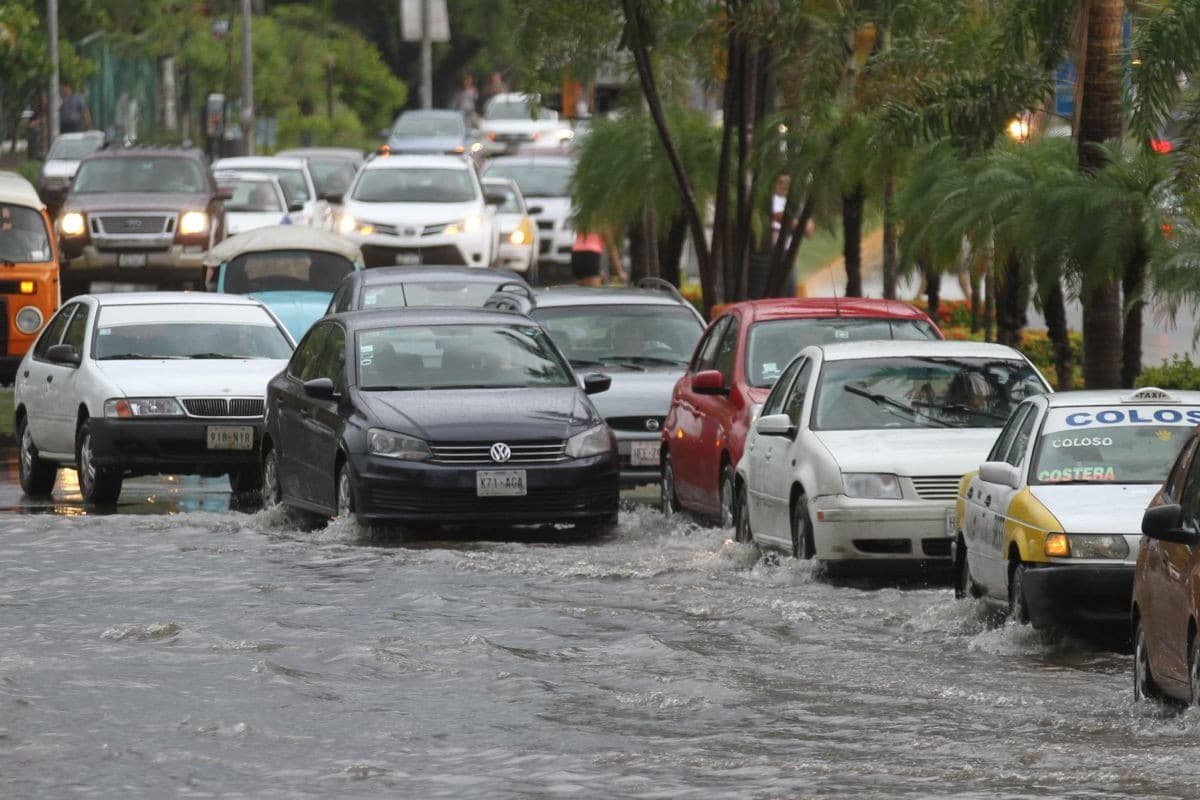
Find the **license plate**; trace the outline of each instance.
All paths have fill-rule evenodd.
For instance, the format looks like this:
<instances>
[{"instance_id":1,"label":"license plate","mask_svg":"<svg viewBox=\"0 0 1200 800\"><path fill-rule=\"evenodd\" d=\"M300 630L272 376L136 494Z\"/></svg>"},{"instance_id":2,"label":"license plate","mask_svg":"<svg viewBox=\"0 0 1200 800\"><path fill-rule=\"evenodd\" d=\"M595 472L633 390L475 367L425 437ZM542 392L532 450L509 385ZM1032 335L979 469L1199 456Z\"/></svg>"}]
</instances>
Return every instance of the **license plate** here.
<instances>
[{"instance_id":1,"label":"license plate","mask_svg":"<svg viewBox=\"0 0 1200 800\"><path fill-rule=\"evenodd\" d=\"M480 471L476 473L477 496L481 497L504 496L525 496L527 492L525 470L504 470L502 471Z\"/></svg>"},{"instance_id":2,"label":"license plate","mask_svg":"<svg viewBox=\"0 0 1200 800\"><path fill-rule=\"evenodd\" d=\"M123 254L118 254L118 267L144 267L147 263L147 255L143 253L127 253Z\"/></svg>"},{"instance_id":3,"label":"license plate","mask_svg":"<svg viewBox=\"0 0 1200 800\"><path fill-rule=\"evenodd\" d=\"M207 431L207 448L211 450L253 450L254 436L254 430L252 426L208 426Z\"/></svg>"},{"instance_id":4,"label":"license plate","mask_svg":"<svg viewBox=\"0 0 1200 800\"><path fill-rule=\"evenodd\" d=\"M956 511L953 509L947 509L945 520L945 532L947 536L951 538L955 537L957 532L956 527Z\"/></svg>"},{"instance_id":5,"label":"license plate","mask_svg":"<svg viewBox=\"0 0 1200 800\"><path fill-rule=\"evenodd\" d=\"M394 260L397 265L410 265L419 264L421 259L419 253L402 253L404 252L395 254Z\"/></svg>"},{"instance_id":6,"label":"license plate","mask_svg":"<svg viewBox=\"0 0 1200 800\"><path fill-rule=\"evenodd\" d=\"M631 443L631 452L630 454L632 466L655 466L659 465L660 457L660 441L635 441Z\"/></svg>"}]
</instances>

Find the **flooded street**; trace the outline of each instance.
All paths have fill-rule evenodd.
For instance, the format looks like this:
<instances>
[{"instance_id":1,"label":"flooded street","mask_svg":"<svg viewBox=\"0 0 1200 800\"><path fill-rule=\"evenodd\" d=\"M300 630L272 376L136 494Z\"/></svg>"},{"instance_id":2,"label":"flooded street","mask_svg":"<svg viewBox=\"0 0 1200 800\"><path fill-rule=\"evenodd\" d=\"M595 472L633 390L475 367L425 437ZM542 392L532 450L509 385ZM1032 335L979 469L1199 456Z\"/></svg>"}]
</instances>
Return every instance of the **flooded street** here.
<instances>
[{"instance_id":1,"label":"flooded street","mask_svg":"<svg viewBox=\"0 0 1200 800\"><path fill-rule=\"evenodd\" d=\"M956 602L948 588L878 588L829 584L790 558L773 565L713 528L667 521L651 508L631 506L614 535L595 541L419 540L371 536L350 523L299 531L280 514L233 510L224 480L131 480L116 515L83 515L65 470L53 505L22 505L9 447L0 472L0 774L5 798L120 797L708 798L719 797L1193 798L1199 777L1200 712L1179 713L1132 702L1130 656L1081 641L992 624L975 602Z\"/></svg>"}]
</instances>

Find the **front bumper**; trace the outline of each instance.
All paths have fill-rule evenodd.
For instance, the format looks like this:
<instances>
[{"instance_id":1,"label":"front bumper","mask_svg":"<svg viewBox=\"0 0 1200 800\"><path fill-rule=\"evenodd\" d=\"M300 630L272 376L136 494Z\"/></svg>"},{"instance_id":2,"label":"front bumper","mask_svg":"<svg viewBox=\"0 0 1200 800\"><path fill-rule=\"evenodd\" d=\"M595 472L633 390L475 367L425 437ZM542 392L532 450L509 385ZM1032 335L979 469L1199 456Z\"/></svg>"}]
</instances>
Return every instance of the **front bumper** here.
<instances>
[{"instance_id":1,"label":"front bumper","mask_svg":"<svg viewBox=\"0 0 1200 800\"><path fill-rule=\"evenodd\" d=\"M496 266L505 269L524 274L528 273L533 262L533 244L519 245L505 244L502 237L502 243L499 249L499 255Z\"/></svg>"},{"instance_id":2,"label":"front bumper","mask_svg":"<svg viewBox=\"0 0 1200 800\"><path fill-rule=\"evenodd\" d=\"M93 281L107 281L137 283L175 283L202 282L203 263L206 247L202 244L173 243L169 245L152 247L147 246L129 247L89 243L81 246L64 239L63 246L64 256L69 259L63 277L82 278Z\"/></svg>"},{"instance_id":3,"label":"front bumper","mask_svg":"<svg viewBox=\"0 0 1200 800\"><path fill-rule=\"evenodd\" d=\"M484 235L465 235L457 236L433 235L395 236L385 234L353 235L348 237L360 244L366 268L415 264L429 264L486 267L490 242Z\"/></svg>"},{"instance_id":4,"label":"front bumper","mask_svg":"<svg viewBox=\"0 0 1200 800\"><path fill-rule=\"evenodd\" d=\"M638 434L614 429L617 439L621 465L620 478L622 488L631 488L651 484L657 484L661 478L660 464L661 442L661 434L657 432L642 434ZM633 453L636 448L638 452L638 463L634 464Z\"/></svg>"},{"instance_id":5,"label":"front bumper","mask_svg":"<svg viewBox=\"0 0 1200 800\"><path fill-rule=\"evenodd\" d=\"M257 468L263 425L262 420L230 419L117 419L93 417L89 422L93 440L94 460L98 466L114 466L138 474L184 474L217 475L244 468ZM246 450L214 450L207 447L207 431L210 426L252 427L253 431L253 448Z\"/></svg>"},{"instance_id":6,"label":"front bumper","mask_svg":"<svg viewBox=\"0 0 1200 800\"><path fill-rule=\"evenodd\" d=\"M1091 564L1031 566L1026 570L1023 580L1026 607L1032 626L1039 628L1058 625L1075 626L1116 625L1121 630L1128 628L1134 577L1134 564L1120 563L1111 565L1095 565Z\"/></svg>"},{"instance_id":7,"label":"front bumper","mask_svg":"<svg viewBox=\"0 0 1200 800\"><path fill-rule=\"evenodd\" d=\"M950 563L952 556L953 532L948 522L954 510L953 501L887 500L872 500L852 498L842 495L828 495L815 498L811 507L816 557L824 561L913 561Z\"/></svg>"},{"instance_id":8,"label":"front bumper","mask_svg":"<svg viewBox=\"0 0 1200 800\"><path fill-rule=\"evenodd\" d=\"M356 483L355 509L359 519L370 522L455 524L481 522L507 524L574 523L605 522L614 519L618 511L619 497L618 468L616 459L610 454L552 464L510 465L514 469L525 469L527 495L511 497L478 497L476 491L476 467L400 461L361 454L350 457Z\"/></svg>"}]
</instances>

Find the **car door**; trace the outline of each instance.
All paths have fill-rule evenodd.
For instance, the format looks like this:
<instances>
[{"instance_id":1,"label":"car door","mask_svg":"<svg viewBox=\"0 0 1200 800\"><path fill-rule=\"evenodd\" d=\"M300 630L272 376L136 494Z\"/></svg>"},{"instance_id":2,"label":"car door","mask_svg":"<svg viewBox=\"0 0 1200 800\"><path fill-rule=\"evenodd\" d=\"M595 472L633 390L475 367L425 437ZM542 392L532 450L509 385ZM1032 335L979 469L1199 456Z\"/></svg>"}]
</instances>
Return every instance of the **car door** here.
<instances>
[{"instance_id":1,"label":"car door","mask_svg":"<svg viewBox=\"0 0 1200 800\"><path fill-rule=\"evenodd\" d=\"M720 508L719 484L721 468L720 459L725 449L732 423L733 412L728 391L733 384L740 327L738 315L731 314L714 352L711 368L722 373L725 389L722 393L695 395L698 432L692 442L697 455L693 462L692 484L695 504L703 512L716 513Z\"/></svg>"},{"instance_id":2,"label":"car door","mask_svg":"<svg viewBox=\"0 0 1200 800\"><path fill-rule=\"evenodd\" d=\"M1189 544L1167 542L1159 540L1157 552L1152 555L1158 559L1154 584L1153 608L1157 624L1162 632L1163 647L1159 650L1164 656L1155 667L1185 684L1188 680L1188 663L1189 625L1191 606L1189 602L1190 577L1197 554L1196 548ZM1200 532L1200 459L1192 458L1181 494L1182 526L1187 531Z\"/></svg>"},{"instance_id":3,"label":"car door","mask_svg":"<svg viewBox=\"0 0 1200 800\"><path fill-rule=\"evenodd\" d=\"M814 370L813 360L802 357L794 382L787 393L780 413L788 415L795 432L791 438L777 437L773 452L768 455L764 479L764 505L769 529L787 542L791 542L791 488L797 477L797 465L803 456L799 451L802 429L806 421L803 414L809 394Z\"/></svg>"},{"instance_id":4,"label":"car door","mask_svg":"<svg viewBox=\"0 0 1200 800\"><path fill-rule=\"evenodd\" d=\"M692 387L692 381L697 373L711 368L717 347L721 342L722 335L730 318L726 315L713 323L698 345L691 366L679 383L673 402L671 423L666 429L675 472L676 492L680 504L691 507L696 504L696 486L698 471L696 463L701 457L698 444L701 426L699 396Z\"/></svg>"},{"instance_id":5,"label":"car door","mask_svg":"<svg viewBox=\"0 0 1200 800\"><path fill-rule=\"evenodd\" d=\"M320 398L304 395L298 400L300 421L305 441L302 476L305 496L324 506L336 509L335 465L341 425L339 406L346 389L345 371L346 367L345 350L346 332L340 324L330 323L328 334L323 337L320 351L306 380L317 378L329 378L334 384L335 398Z\"/></svg>"},{"instance_id":6,"label":"car door","mask_svg":"<svg viewBox=\"0 0 1200 800\"><path fill-rule=\"evenodd\" d=\"M48 452L52 449L48 446L47 437L51 423L50 410L47 404L53 379L52 366L46 358L46 352L54 345L59 344L70 320L80 303L74 301L62 307L49 322L36 343L31 356L16 377L16 395L25 406L27 422L35 444L41 451Z\"/></svg>"},{"instance_id":7,"label":"car door","mask_svg":"<svg viewBox=\"0 0 1200 800\"><path fill-rule=\"evenodd\" d=\"M45 404L49 421L45 437L46 449L52 452L64 453L73 452L79 405L86 400L87 384L90 372L85 345L91 327L90 320L95 313L88 304L80 302L66 327L61 344L70 345L84 360L78 365L46 363L46 381L48 393Z\"/></svg>"},{"instance_id":8,"label":"car door","mask_svg":"<svg viewBox=\"0 0 1200 800\"><path fill-rule=\"evenodd\" d=\"M742 460L744 465L743 472L746 484L746 497L752 530L759 536L772 540L778 539L780 532L771 521L771 511L768 499L769 487L775 454L781 447L780 436L760 436L751 426ZM784 370L764 403L759 417L782 413L794 378L802 363L802 359L795 359Z\"/></svg>"},{"instance_id":9,"label":"car door","mask_svg":"<svg viewBox=\"0 0 1200 800\"><path fill-rule=\"evenodd\" d=\"M308 441L309 428L305 424L301 414L306 398L302 383L313 375L325 340L332 330L330 323L318 323L301 341L287 367L285 388L276 395L276 408L272 410L276 414L278 435L274 444L277 454L281 488L284 495L290 497L307 498L304 459L312 446Z\"/></svg>"}]
</instances>

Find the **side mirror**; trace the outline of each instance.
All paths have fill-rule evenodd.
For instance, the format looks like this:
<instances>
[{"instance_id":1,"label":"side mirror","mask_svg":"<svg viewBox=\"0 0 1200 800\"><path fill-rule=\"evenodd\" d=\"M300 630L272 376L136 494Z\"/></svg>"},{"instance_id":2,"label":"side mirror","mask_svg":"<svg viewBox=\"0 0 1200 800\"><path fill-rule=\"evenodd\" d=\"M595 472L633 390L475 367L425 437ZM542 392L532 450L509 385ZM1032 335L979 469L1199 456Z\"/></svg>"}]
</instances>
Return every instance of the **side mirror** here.
<instances>
[{"instance_id":1,"label":"side mirror","mask_svg":"<svg viewBox=\"0 0 1200 800\"><path fill-rule=\"evenodd\" d=\"M334 191L329 191L321 195L321 199L322 199L329 203L338 205L342 204L344 195L342 192Z\"/></svg>"},{"instance_id":2,"label":"side mirror","mask_svg":"<svg viewBox=\"0 0 1200 800\"><path fill-rule=\"evenodd\" d=\"M378 137L385 139L390 138L391 134L391 128L385 128L378 131Z\"/></svg>"},{"instance_id":3,"label":"side mirror","mask_svg":"<svg viewBox=\"0 0 1200 800\"><path fill-rule=\"evenodd\" d=\"M612 380L611 376L599 373L589 373L582 376L583 386L585 393L589 395L604 392L610 388Z\"/></svg>"},{"instance_id":4,"label":"side mirror","mask_svg":"<svg viewBox=\"0 0 1200 800\"><path fill-rule=\"evenodd\" d=\"M717 370L704 370L696 374L692 380L692 388L697 394L716 395L728 395L729 389L725 385L722 373Z\"/></svg>"},{"instance_id":5,"label":"side mirror","mask_svg":"<svg viewBox=\"0 0 1200 800\"><path fill-rule=\"evenodd\" d=\"M1200 534L1185 530L1182 526L1183 522L1182 507L1178 504L1166 504L1147 508L1144 513L1142 523L1142 533L1152 539L1194 546L1200 542Z\"/></svg>"},{"instance_id":6,"label":"side mirror","mask_svg":"<svg viewBox=\"0 0 1200 800\"><path fill-rule=\"evenodd\" d=\"M502 191L497 191L487 190L485 193L485 201L487 205L498 207L504 205L508 195Z\"/></svg>"},{"instance_id":7,"label":"side mirror","mask_svg":"<svg viewBox=\"0 0 1200 800\"><path fill-rule=\"evenodd\" d=\"M332 380L329 378L315 378L304 382L303 387L306 395L315 399L328 400L336 398L335 388Z\"/></svg>"},{"instance_id":8,"label":"side mirror","mask_svg":"<svg viewBox=\"0 0 1200 800\"><path fill-rule=\"evenodd\" d=\"M544 212L544 208L541 206L531 206L526 209L528 215L533 216L539 215Z\"/></svg>"},{"instance_id":9,"label":"side mirror","mask_svg":"<svg viewBox=\"0 0 1200 800\"><path fill-rule=\"evenodd\" d=\"M986 482L1007 486L1015 489L1020 487L1020 473L1018 468L1005 462L985 462L980 466L979 473L980 479Z\"/></svg>"},{"instance_id":10,"label":"side mirror","mask_svg":"<svg viewBox=\"0 0 1200 800\"><path fill-rule=\"evenodd\" d=\"M81 362L81 354L74 346L67 344L58 344L50 347L46 352L46 357L51 363L78 367Z\"/></svg>"},{"instance_id":11,"label":"side mirror","mask_svg":"<svg viewBox=\"0 0 1200 800\"><path fill-rule=\"evenodd\" d=\"M288 205L287 210L290 212L302 212L304 209L304 203L293 203Z\"/></svg>"},{"instance_id":12,"label":"side mirror","mask_svg":"<svg viewBox=\"0 0 1200 800\"><path fill-rule=\"evenodd\" d=\"M755 423L755 432L765 436L780 436L790 438L795 435L796 428L787 414L774 414L759 418Z\"/></svg>"},{"instance_id":13,"label":"side mirror","mask_svg":"<svg viewBox=\"0 0 1200 800\"><path fill-rule=\"evenodd\" d=\"M234 195L232 187L226 186L218 186L213 198L222 201L228 201L232 199Z\"/></svg>"}]
</instances>

